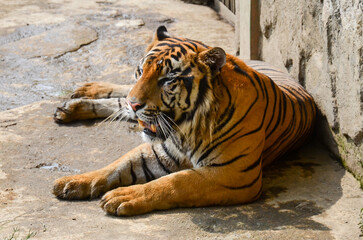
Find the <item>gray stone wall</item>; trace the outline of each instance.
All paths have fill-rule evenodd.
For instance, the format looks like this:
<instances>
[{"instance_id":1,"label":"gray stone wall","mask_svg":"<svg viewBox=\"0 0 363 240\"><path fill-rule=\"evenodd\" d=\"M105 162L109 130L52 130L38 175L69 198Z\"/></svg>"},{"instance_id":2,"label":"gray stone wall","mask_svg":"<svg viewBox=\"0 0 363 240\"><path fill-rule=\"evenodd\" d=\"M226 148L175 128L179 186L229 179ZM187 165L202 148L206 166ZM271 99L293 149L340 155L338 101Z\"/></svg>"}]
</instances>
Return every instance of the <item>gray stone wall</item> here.
<instances>
[{"instance_id":1,"label":"gray stone wall","mask_svg":"<svg viewBox=\"0 0 363 240\"><path fill-rule=\"evenodd\" d=\"M363 0L308 0L304 1L298 0L260 0L261 10L260 22L262 34L261 45L261 59L284 69L296 78L313 96L322 114L319 120L317 133L335 155L340 156L344 165L362 182L363 176L363 54Z\"/></svg>"}]
</instances>

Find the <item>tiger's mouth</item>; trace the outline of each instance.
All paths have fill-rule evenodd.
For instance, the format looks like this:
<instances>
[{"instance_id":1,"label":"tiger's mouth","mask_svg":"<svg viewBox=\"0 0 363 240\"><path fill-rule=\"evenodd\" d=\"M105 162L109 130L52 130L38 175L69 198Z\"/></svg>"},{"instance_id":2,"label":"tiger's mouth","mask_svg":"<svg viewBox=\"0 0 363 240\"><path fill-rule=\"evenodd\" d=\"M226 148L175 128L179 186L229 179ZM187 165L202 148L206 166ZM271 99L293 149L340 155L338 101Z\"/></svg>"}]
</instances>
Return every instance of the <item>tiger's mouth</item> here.
<instances>
[{"instance_id":1,"label":"tiger's mouth","mask_svg":"<svg viewBox=\"0 0 363 240\"><path fill-rule=\"evenodd\" d=\"M157 125L145 122L139 119L137 120L140 127L143 128L143 132L147 134L155 137L157 132Z\"/></svg>"}]
</instances>

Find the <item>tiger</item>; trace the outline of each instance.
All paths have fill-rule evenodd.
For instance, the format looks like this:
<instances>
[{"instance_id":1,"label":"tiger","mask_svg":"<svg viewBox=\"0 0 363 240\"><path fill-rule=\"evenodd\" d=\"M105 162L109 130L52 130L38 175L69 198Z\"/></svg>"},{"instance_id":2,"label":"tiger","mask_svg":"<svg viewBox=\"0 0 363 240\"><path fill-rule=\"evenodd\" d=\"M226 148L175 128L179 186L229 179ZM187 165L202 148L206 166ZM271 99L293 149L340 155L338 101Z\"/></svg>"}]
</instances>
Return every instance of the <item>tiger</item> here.
<instances>
[{"instance_id":1,"label":"tiger","mask_svg":"<svg viewBox=\"0 0 363 240\"><path fill-rule=\"evenodd\" d=\"M263 62L257 61L243 61L218 47L210 47L199 41L178 37L172 37L164 26L159 26L152 42L146 49L146 54L137 66L135 72L136 84L124 86L101 82L89 83L77 89L70 100L56 110L54 120L60 123L66 123L81 119L120 117L138 122L145 142L104 168L72 176L65 176L54 181L53 194L60 199L92 199L101 197L100 206L108 215L127 216L147 213L156 210L164 210L173 208L233 205L249 203L260 198L262 191L262 169L280 156L299 147L312 131L316 115L316 106L311 95L287 74Z\"/></svg>"}]
</instances>

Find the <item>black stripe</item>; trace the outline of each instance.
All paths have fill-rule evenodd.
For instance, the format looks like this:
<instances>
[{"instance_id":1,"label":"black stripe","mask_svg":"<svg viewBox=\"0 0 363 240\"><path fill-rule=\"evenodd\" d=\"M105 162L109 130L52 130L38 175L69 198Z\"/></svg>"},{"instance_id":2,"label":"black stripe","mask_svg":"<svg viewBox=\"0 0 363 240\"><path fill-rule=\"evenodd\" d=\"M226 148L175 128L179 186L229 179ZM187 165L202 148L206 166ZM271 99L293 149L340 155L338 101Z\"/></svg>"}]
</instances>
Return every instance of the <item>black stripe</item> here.
<instances>
[{"instance_id":1,"label":"black stripe","mask_svg":"<svg viewBox=\"0 0 363 240\"><path fill-rule=\"evenodd\" d=\"M172 54L171 57L177 61L179 61L179 58L176 56Z\"/></svg>"},{"instance_id":2,"label":"black stripe","mask_svg":"<svg viewBox=\"0 0 363 240\"><path fill-rule=\"evenodd\" d=\"M216 144L215 144L203 153L199 158L197 162L197 164L203 160L207 157L208 157L209 154L220 145L225 142L232 138L233 137L238 133L240 132L238 131L236 132L230 136L221 141Z\"/></svg>"},{"instance_id":3,"label":"black stripe","mask_svg":"<svg viewBox=\"0 0 363 240\"><path fill-rule=\"evenodd\" d=\"M167 46L172 47L177 46L175 44L171 44L163 42L158 44L157 43L156 47L163 46Z\"/></svg>"},{"instance_id":4,"label":"black stripe","mask_svg":"<svg viewBox=\"0 0 363 240\"><path fill-rule=\"evenodd\" d=\"M303 97L299 92L295 91L296 90L292 88L291 90L285 87L282 87L287 91L293 96L294 96L297 101L299 107L301 119L300 117L300 124L298 125L302 126L299 128L299 135L301 131L304 131L306 127L306 124L308 124L308 121L304 121L304 118L308 115L304 104L306 103L299 97ZM303 113L304 111L304 115Z\"/></svg>"},{"instance_id":5,"label":"black stripe","mask_svg":"<svg viewBox=\"0 0 363 240\"><path fill-rule=\"evenodd\" d=\"M192 91L194 76L189 76L191 77L178 77L178 80L182 80L184 83L185 88L187 89L188 95L189 96L191 91Z\"/></svg>"},{"instance_id":6,"label":"black stripe","mask_svg":"<svg viewBox=\"0 0 363 240\"><path fill-rule=\"evenodd\" d=\"M185 110L190 107L190 95L192 90L193 84L194 76L190 76L192 77L179 77L178 80L182 80L187 91L187 95L186 100L187 108L182 110Z\"/></svg>"},{"instance_id":7,"label":"black stripe","mask_svg":"<svg viewBox=\"0 0 363 240\"><path fill-rule=\"evenodd\" d=\"M171 105L170 105L167 103L166 102L163 97L163 94L161 94L161 98L162 102L167 108L171 109ZM167 92L163 92L166 94L167 94ZM171 101L170 104L172 103Z\"/></svg>"},{"instance_id":8,"label":"black stripe","mask_svg":"<svg viewBox=\"0 0 363 240\"><path fill-rule=\"evenodd\" d=\"M171 69L173 70L169 73L177 74L182 70L178 67L179 68Z\"/></svg>"},{"instance_id":9,"label":"black stripe","mask_svg":"<svg viewBox=\"0 0 363 240\"><path fill-rule=\"evenodd\" d=\"M118 104L120 110L122 107L121 102L121 98L118 98Z\"/></svg>"},{"instance_id":10,"label":"black stripe","mask_svg":"<svg viewBox=\"0 0 363 240\"><path fill-rule=\"evenodd\" d=\"M134 185L136 183L137 179L137 177L133 169L133 166L131 161L130 163L130 173L132 177L132 181L131 185Z\"/></svg>"},{"instance_id":11,"label":"black stripe","mask_svg":"<svg viewBox=\"0 0 363 240\"><path fill-rule=\"evenodd\" d=\"M95 104L93 102L91 103L92 107L92 112L95 113L93 114L97 116Z\"/></svg>"},{"instance_id":12,"label":"black stripe","mask_svg":"<svg viewBox=\"0 0 363 240\"><path fill-rule=\"evenodd\" d=\"M263 85L262 91L264 91L267 97L266 98L266 104L264 112L260 125L255 129L238 137L235 141L241 138L252 134L257 132L261 130L264 124L267 110L269 105L269 99L267 93L266 85L265 85L264 81L262 81L262 85Z\"/></svg>"},{"instance_id":13,"label":"black stripe","mask_svg":"<svg viewBox=\"0 0 363 240\"><path fill-rule=\"evenodd\" d=\"M200 140L196 146L196 148L194 148L190 155L190 158L192 158L196 151L200 148L202 144L202 140Z\"/></svg>"},{"instance_id":14,"label":"black stripe","mask_svg":"<svg viewBox=\"0 0 363 240\"><path fill-rule=\"evenodd\" d=\"M180 47L181 52L185 55L187 52L185 48L181 45L177 46Z\"/></svg>"},{"instance_id":15,"label":"black stripe","mask_svg":"<svg viewBox=\"0 0 363 240\"><path fill-rule=\"evenodd\" d=\"M226 162L222 163L214 163L209 166L213 167L216 167L225 166L230 164L238 160L243 157L247 156L247 154L242 154Z\"/></svg>"},{"instance_id":16,"label":"black stripe","mask_svg":"<svg viewBox=\"0 0 363 240\"><path fill-rule=\"evenodd\" d=\"M174 39L180 42L183 42L186 41L180 38L174 37L171 39Z\"/></svg>"},{"instance_id":17,"label":"black stripe","mask_svg":"<svg viewBox=\"0 0 363 240\"><path fill-rule=\"evenodd\" d=\"M253 72L254 77L257 81L258 85L259 85L262 92L263 98L264 99L265 99L265 95L261 82L261 80L255 72Z\"/></svg>"},{"instance_id":18,"label":"black stripe","mask_svg":"<svg viewBox=\"0 0 363 240\"><path fill-rule=\"evenodd\" d=\"M259 94L256 88L256 86L252 78L244 71L234 62L232 60L232 62L234 65L234 70L242 75L246 77L250 80L251 83L254 87L256 91L257 96L256 97L245 113L240 120L235 123L226 133L233 129L244 120L244 119L255 104L257 101L259 97Z\"/></svg>"},{"instance_id":19,"label":"black stripe","mask_svg":"<svg viewBox=\"0 0 363 240\"><path fill-rule=\"evenodd\" d=\"M119 184L117 185L122 186L122 172L120 171L118 171Z\"/></svg>"},{"instance_id":20,"label":"black stripe","mask_svg":"<svg viewBox=\"0 0 363 240\"><path fill-rule=\"evenodd\" d=\"M167 148L165 144L166 143L162 143L161 145L164 151L174 163L178 166L180 166L180 164L178 160L179 159L174 158L176 157L172 155Z\"/></svg>"},{"instance_id":21,"label":"black stripe","mask_svg":"<svg viewBox=\"0 0 363 240\"><path fill-rule=\"evenodd\" d=\"M191 67L188 67L182 71L181 75L187 75L191 73Z\"/></svg>"},{"instance_id":22,"label":"black stripe","mask_svg":"<svg viewBox=\"0 0 363 240\"><path fill-rule=\"evenodd\" d=\"M189 41L193 42L202 46L205 48L210 48L208 46L201 42L193 40L187 39Z\"/></svg>"},{"instance_id":23,"label":"black stripe","mask_svg":"<svg viewBox=\"0 0 363 240\"><path fill-rule=\"evenodd\" d=\"M172 68L172 64L170 59L166 59L165 61L165 65L171 68Z\"/></svg>"},{"instance_id":24,"label":"black stripe","mask_svg":"<svg viewBox=\"0 0 363 240\"><path fill-rule=\"evenodd\" d=\"M195 49L191 46L185 43L184 42L184 46L188 47L188 48L194 52L196 52L196 49Z\"/></svg>"},{"instance_id":25,"label":"black stripe","mask_svg":"<svg viewBox=\"0 0 363 240\"><path fill-rule=\"evenodd\" d=\"M289 124L282 134L280 134L278 138L270 145L270 147L264 150L264 153L266 153L272 149L273 148L281 145L290 137L291 131L292 130L294 129L295 121L295 110L293 106L293 102L288 95L283 95L285 96L290 100L292 107L292 119L289 123ZM283 137L288 136L285 138Z\"/></svg>"},{"instance_id":26,"label":"black stripe","mask_svg":"<svg viewBox=\"0 0 363 240\"><path fill-rule=\"evenodd\" d=\"M112 90L108 93L107 98L110 98L112 93L114 92Z\"/></svg>"},{"instance_id":27,"label":"black stripe","mask_svg":"<svg viewBox=\"0 0 363 240\"><path fill-rule=\"evenodd\" d=\"M260 188L260 189L256 195L252 198L250 199L253 201L257 200L260 196L262 192L262 184Z\"/></svg>"},{"instance_id":28,"label":"black stripe","mask_svg":"<svg viewBox=\"0 0 363 240\"><path fill-rule=\"evenodd\" d=\"M229 123L232 118L232 115L233 117L235 110L235 108L234 103L233 105L229 105L229 108L226 109L226 112L228 109L228 114L225 113L227 117L226 116L225 120L216 127L213 133L215 134L221 130L227 123Z\"/></svg>"},{"instance_id":29,"label":"black stripe","mask_svg":"<svg viewBox=\"0 0 363 240\"><path fill-rule=\"evenodd\" d=\"M281 123L284 123L287 112L287 97L285 93L281 92L282 96L282 100L283 108L282 112L283 116L282 115Z\"/></svg>"},{"instance_id":30,"label":"black stripe","mask_svg":"<svg viewBox=\"0 0 363 240\"><path fill-rule=\"evenodd\" d=\"M143 155L141 155L142 164L142 168L147 182L148 182L155 179L154 175L152 173L148 167L147 166L145 158L144 159Z\"/></svg>"},{"instance_id":31,"label":"black stripe","mask_svg":"<svg viewBox=\"0 0 363 240\"><path fill-rule=\"evenodd\" d=\"M197 99L195 103L195 107L194 111L195 113L196 109L203 101L208 88L209 88L207 81L207 79L205 75L200 81L199 86Z\"/></svg>"},{"instance_id":32,"label":"black stripe","mask_svg":"<svg viewBox=\"0 0 363 240\"><path fill-rule=\"evenodd\" d=\"M274 103L272 113L272 115L268 124L265 131L267 132L275 116L275 112L277 100L277 94L275 84L271 79L272 78L267 78L270 80L270 84L274 94Z\"/></svg>"},{"instance_id":33,"label":"black stripe","mask_svg":"<svg viewBox=\"0 0 363 240\"><path fill-rule=\"evenodd\" d=\"M158 163L164 171L168 173L169 175L171 172L161 161L154 148L153 145L151 147L154 154Z\"/></svg>"},{"instance_id":34,"label":"black stripe","mask_svg":"<svg viewBox=\"0 0 363 240\"><path fill-rule=\"evenodd\" d=\"M257 101L259 97L259 95L257 89L256 89L256 93L257 95L253 102L249 107L243 116L231 127L220 136L213 142L215 142L222 138L226 135L238 125L243 121ZM222 142L218 143L208 150L198 159L197 164L207 156L208 156L213 149L222 143L226 141L236 135L239 131L237 131L231 136L230 136L224 140ZM233 62L235 71L245 76L250 80L252 85L256 88L256 85L255 84L251 77L244 71L235 63L232 61Z\"/></svg>"},{"instance_id":35,"label":"black stripe","mask_svg":"<svg viewBox=\"0 0 363 240\"><path fill-rule=\"evenodd\" d=\"M192 111L188 113L183 113L181 117L180 118L175 120L175 123L178 125L182 123L183 121L188 120L192 120L197 110L202 104L204 100L204 97L209 87L207 81L206 76L204 76L200 81L198 91L198 95L196 100L194 103L194 107Z\"/></svg>"},{"instance_id":36,"label":"black stripe","mask_svg":"<svg viewBox=\"0 0 363 240\"><path fill-rule=\"evenodd\" d=\"M177 41L175 41L171 38L169 38L162 41L166 42L177 43Z\"/></svg>"},{"instance_id":37,"label":"black stripe","mask_svg":"<svg viewBox=\"0 0 363 240\"><path fill-rule=\"evenodd\" d=\"M227 186L221 185L224 187L228 189L235 190L239 190L251 187L260 179L262 171L262 168L261 168L259 173L258 175L251 183L236 187Z\"/></svg>"},{"instance_id":38,"label":"black stripe","mask_svg":"<svg viewBox=\"0 0 363 240\"><path fill-rule=\"evenodd\" d=\"M198 47L193 41L189 40L186 41L191 44L195 47L195 52L198 48Z\"/></svg>"},{"instance_id":39,"label":"black stripe","mask_svg":"<svg viewBox=\"0 0 363 240\"><path fill-rule=\"evenodd\" d=\"M222 114L222 118L219 122L219 123L215 129L214 128L213 134L217 133L218 132L229 122L233 115L235 110L235 107L233 103L232 105L232 98L229 90L225 85L223 82L222 85L227 93L228 97L228 105L227 107Z\"/></svg>"},{"instance_id":40,"label":"black stripe","mask_svg":"<svg viewBox=\"0 0 363 240\"><path fill-rule=\"evenodd\" d=\"M281 119L281 115L282 113L285 119L286 111L286 102L285 95L281 92L280 98L281 98L284 100L282 102L281 99L280 100L279 109L277 116L277 119L275 124L271 131L267 134L266 139L268 139L276 130L280 123ZM282 107L284 106L284 108L282 111ZM282 122L283 124L283 121Z\"/></svg>"},{"instance_id":41,"label":"black stripe","mask_svg":"<svg viewBox=\"0 0 363 240\"><path fill-rule=\"evenodd\" d=\"M246 172L251 170L255 168L260 165L260 163L262 158L262 154L255 162L246 168L241 171L242 172Z\"/></svg>"},{"instance_id":42,"label":"black stripe","mask_svg":"<svg viewBox=\"0 0 363 240\"><path fill-rule=\"evenodd\" d=\"M163 86L167 81L169 85L170 84L176 81L176 80L175 78L171 78L165 77L166 78L162 78L158 80L158 85L159 87Z\"/></svg>"},{"instance_id":43,"label":"black stripe","mask_svg":"<svg viewBox=\"0 0 363 240\"><path fill-rule=\"evenodd\" d=\"M150 56L148 59L148 63L152 63L150 62L157 58L156 56Z\"/></svg>"}]
</instances>

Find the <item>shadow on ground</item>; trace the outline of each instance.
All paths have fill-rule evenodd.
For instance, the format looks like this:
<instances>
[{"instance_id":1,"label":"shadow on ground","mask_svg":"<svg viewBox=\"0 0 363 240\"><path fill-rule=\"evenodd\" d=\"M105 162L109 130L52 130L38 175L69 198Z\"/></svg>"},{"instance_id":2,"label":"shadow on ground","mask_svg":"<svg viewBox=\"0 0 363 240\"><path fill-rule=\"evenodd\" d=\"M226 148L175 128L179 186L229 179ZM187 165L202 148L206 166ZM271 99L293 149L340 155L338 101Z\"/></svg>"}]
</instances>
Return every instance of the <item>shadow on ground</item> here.
<instances>
[{"instance_id":1,"label":"shadow on ground","mask_svg":"<svg viewBox=\"0 0 363 240\"><path fill-rule=\"evenodd\" d=\"M353 177L331 158L321 145L311 140L301 149L274 163L265 169L263 195L258 201L245 205L225 207L193 208L155 212L141 216L126 218L108 217L99 207L97 201L60 201L51 194L52 182L59 177L98 169L110 163L141 143L138 134L131 130L128 123L110 123L102 124L98 121L81 122L65 126L54 124L52 116L56 108L61 105L59 99L69 95L79 83L98 81L127 84L132 82L132 73L147 44L151 40L157 25L166 25L172 34L199 40L209 45L222 47L226 52L233 53L233 27L223 22L212 9L171 0L150 1L144 0L123 0L101 1L89 0L67 1L15 1L0 1L0 8L3 13L0 17L0 67L2 71L0 89L0 110L12 109L0 112L0 239L9 238L15 229L25 236L28 231L37 232L36 239L167 239L334 239L357 239L359 235L359 211L362 206L362 193ZM125 26L130 20L142 20L145 25Z\"/></svg>"},{"instance_id":2,"label":"shadow on ground","mask_svg":"<svg viewBox=\"0 0 363 240\"><path fill-rule=\"evenodd\" d=\"M264 186L261 198L256 202L242 206L206 208L196 214L190 214L193 222L207 232L218 232L223 233L232 232L237 229L246 230L280 230L288 227L292 227L300 229L321 230L326 231L331 230L327 226L312 219L311 217L321 214L338 200L342 195L341 189L328 196L325 196L330 204L322 204L320 197L316 198L312 198L295 195L297 193L303 193L308 188L310 192L317 196L325 194L324 192L320 192L320 188L309 184L310 179L315 177L315 169L323 166L317 161L303 160L296 154L291 154L274 163L265 170L264 175ZM297 184L287 185L286 179L292 177L305 178L307 182L301 185ZM339 187L343 174L336 174L333 179L330 178L330 173L326 173L326 176L319 177L331 179L331 183ZM294 188L290 191L290 187Z\"/></svg>"}]
</instances>

